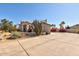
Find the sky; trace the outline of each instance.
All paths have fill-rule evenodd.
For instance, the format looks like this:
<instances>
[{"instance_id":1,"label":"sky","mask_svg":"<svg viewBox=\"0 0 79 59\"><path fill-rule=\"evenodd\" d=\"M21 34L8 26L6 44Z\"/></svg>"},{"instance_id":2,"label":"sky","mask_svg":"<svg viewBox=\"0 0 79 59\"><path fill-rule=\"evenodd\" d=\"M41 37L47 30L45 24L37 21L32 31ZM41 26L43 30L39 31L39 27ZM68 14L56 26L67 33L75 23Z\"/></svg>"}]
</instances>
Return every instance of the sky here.
<instances>
[{"instance_id":1,"label":"sky","mask_svg":"<svg viewBox=\"0 0 79 59\"><path fill-rule=\"evenodd\" d=\"M61 22L61 21L65 21L66 25L70 25L71 26L77 24L79 24L79 4L75 3L67 4L69 3L62 3L64 4L58 3L45 3L47 4L43 3L44 4L40 3L15 3L17 4L13 3L0 3L0 20L5 18L6 19L12 21L13 21L14 24L18 24L22 21L30 21L31 22L36 19L38 20L42 20L47 19L48 21L48 23L52 24L56 24L58 27L59 25Z\"/></svg>"}]
</instances>

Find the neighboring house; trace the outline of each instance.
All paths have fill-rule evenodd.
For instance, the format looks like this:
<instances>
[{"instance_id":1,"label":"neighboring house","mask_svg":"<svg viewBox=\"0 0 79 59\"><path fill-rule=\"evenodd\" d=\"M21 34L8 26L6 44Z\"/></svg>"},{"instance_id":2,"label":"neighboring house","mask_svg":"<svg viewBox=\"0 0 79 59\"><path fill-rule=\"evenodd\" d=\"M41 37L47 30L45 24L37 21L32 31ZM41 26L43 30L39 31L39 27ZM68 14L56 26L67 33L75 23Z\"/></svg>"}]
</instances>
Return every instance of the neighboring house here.
<instances>
[{"instance_id":1,"label":"neighboring house","mask_svg":"<svg viewBox=\"0 0 79 59\"><path fill-rule=\"evenodd\" d=\"M77 24L70 27L72 29L79 29L79 24Z\"/></svg>"},{"instance_id":2,"label":"neighboring house","mask_svg":"<svg viewBox=\"0 0 79 59\"><path fill-rule=\"evenodd\" d=\"M19 27L20 31L24 32L33 32L33 27L32 23L31 23L27 21L21 21L21 24L20 22ZM51 25L47 23L47 20L44 20L39 22L43 23L42 24L42 31L45 32L49 33L51 28ZM30 31L29 30L30 28Z\"/></svg>"},{"instance_id":3,"label":"neighboring house","mask_svg":"<svg viewBox=\"0 0 79 59\"><path fill-rule=\"evenodd\" d=\"M69 30L69 32L74 32L75 33L79 32L79 24L78 24L71 26Z\"/></svg>"}]
</instances>

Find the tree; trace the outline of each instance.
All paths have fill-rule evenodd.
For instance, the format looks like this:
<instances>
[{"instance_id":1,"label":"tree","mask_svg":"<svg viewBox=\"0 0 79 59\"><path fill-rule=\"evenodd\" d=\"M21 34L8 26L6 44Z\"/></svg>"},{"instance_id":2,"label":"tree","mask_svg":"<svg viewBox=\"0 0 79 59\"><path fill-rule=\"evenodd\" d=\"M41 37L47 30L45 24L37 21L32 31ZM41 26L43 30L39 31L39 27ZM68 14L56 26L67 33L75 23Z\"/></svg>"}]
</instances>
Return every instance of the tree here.
<instances>
[{"instance_id":1,"label":"tree","mask_svg":"<svg viewBox=\"0 0 79 59\"><path fill-rule=\"evenodd\" d=\"M65 24L64 20L63 22L62 20L61 24Z\"/></svg>"},{"instance_id":2,"label":"tree","mask_svg":"<svg viewBox=\"0 0 79 59\"><path fill-rule=\"evenodd\" d=\"M54 28L57 26L54 24L51 25L53 29Z\"/></svg>"},{"instance_id":3,"label":"tree","mask_svg":"<svg viewBox=\"0 0 79 59\"><path fill-rule=\"evenodd\" d=\"M35 20L33 21L34 31L36 34L36 35L40 35L42 31L42 25L39 21Z\"/></svg>"},{"instance_id":4,"label":"tree","mask_svg":"<svg viewBox=\"0 0 79 59\"><path fill-rule=\"evenodd\" d=\"M70 27L71 26L67 25L66 29L70 29Z\"/></svg>"},{"instance_id":5,"label":"tree","mask_svg":"<svg viewBox=\"0 0 79 59\"><path fill-rule=\"evenodd\" d=\"M9 32L13 31L14 26L12 21L10 21L6 19L2 19L0 25L1 29L5 31L9 31Z\"/></svg>"},{"instance_id":6,"label":"tree","mask_svg":"<svg viewBox=\"0 0 79 59\"><path fill-rule=\"evenodd\" d=\"M65 22L63 20L60 24L60 29L63 29L64 27Z\"/></svg>"},{"instance_id":7,"label":"tree","mask_svg":"<svg viewBox=\"0 0 79 59\"><path fill-rule=\"evenodd\" d=\"M9 27L9 29L10 27L9 32L18 30L16 29L16 25L12 25Z\"/></svg>"}]
</instances>

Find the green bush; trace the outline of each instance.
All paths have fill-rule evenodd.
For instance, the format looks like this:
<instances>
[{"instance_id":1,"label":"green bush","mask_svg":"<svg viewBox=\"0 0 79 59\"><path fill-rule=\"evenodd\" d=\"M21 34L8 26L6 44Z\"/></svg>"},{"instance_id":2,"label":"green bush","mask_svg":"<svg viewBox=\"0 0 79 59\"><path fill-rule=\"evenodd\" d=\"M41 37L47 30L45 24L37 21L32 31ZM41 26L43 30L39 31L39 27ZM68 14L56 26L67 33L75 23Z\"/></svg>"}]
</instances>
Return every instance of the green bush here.
<instances>
[{"instance_id":1,"label":"green bush","mask_svg":"<svg viewBox=\"0 0 79 59\"><path fill-rule=\"evenodd\" d=\"M12 32L11 39L21 38L22 37L21 33L16 31L17 32Z\"/></svg>"}]
</instances>

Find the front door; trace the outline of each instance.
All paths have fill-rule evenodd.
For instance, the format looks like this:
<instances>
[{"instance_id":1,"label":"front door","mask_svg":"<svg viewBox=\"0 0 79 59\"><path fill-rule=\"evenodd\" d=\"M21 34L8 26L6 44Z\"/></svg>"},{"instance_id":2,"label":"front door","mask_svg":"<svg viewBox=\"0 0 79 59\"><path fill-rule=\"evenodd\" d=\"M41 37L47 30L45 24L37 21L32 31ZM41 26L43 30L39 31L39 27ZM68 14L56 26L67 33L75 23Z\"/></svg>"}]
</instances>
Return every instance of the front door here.
<instances>
[{"instance_id":1,"label":"front door","mask_svg":"<svg viewBox=\"0 0 79 59\"><path fill-rule=\"evenodd\" d=\"M26 29L26 25L23 25L23 32L24 32L28 31Z\"/></svg>"}]
</instances>

